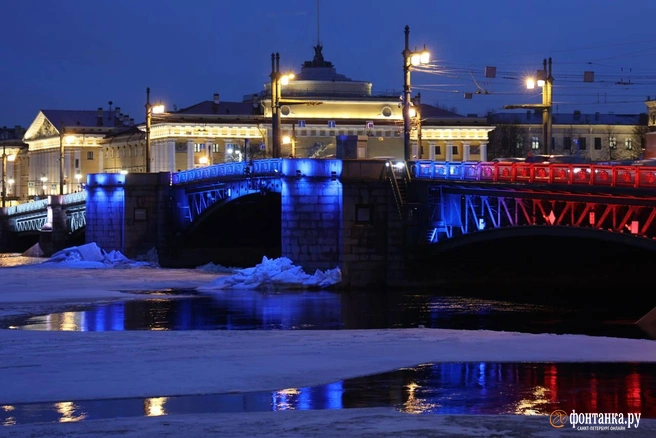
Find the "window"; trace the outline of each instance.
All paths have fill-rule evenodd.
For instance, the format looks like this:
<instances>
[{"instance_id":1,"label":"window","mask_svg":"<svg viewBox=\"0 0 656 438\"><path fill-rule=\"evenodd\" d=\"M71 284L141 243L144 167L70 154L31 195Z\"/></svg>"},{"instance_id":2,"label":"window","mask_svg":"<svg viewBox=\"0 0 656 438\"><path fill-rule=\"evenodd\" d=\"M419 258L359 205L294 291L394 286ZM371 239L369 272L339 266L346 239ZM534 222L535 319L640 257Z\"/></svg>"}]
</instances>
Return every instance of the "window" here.
<instances>
[{"instance_id":1,"label":"window","mask_svg":"<svg viewBox=\"0 0 656 438\"><path fill-rule=\"evenodd\" d=\"M441 146L439 145L435 145L433 146L434 150L434 155L437 156L441 155L442 154L441 150Z\"/></svg>"},{"instance_id":2,"label":"window","mask_svg":"<svg viewBox=\"0 0 656 438\"><path fill-rule=\"evenodd\" d=\"M587 139L584 137L580 137L579 140L579 150L586 150L587 148Z\"/></svg>"},{"instance_id":3,"label":"window","mask_svg":"<svg viewBox=\"0 0 656 438\"><path fill-rule=\"evenodd\" d=\"M601 150L601 138L599 137L595 137L594 140L594 149L597 150Z\"/></svg>"},{"instance_id":4,"label":"window","mask_svg":"<svg viewBox=\"0 0 656 438\"><path fill-rule=\"evenodd\" d=\"M219 145L217 144L213 144L212 147L212 152L215 153L219 153L220 151Z\"/></svg>"},{"instance_id":5,"label":"window","mask_svg":"<svg viewBox=\"0 0 656 438\"><path fill-rule=\"evenodd\" d=\"M75 161L75 165L73 166L77 169L79 169L80 165L79 159L76 158Z\"/></svg>"},{"instance_id":6,"label":"window","mask_svg":"<svg viewBox=\"0 0 656 438\"><path fill-rule=\"evenodd\" d=\"M458 146L454 146L456 145L450 147L452 147L452 155L458 155L459 151L458 153Z\"/></svg>"},{"instance_id":7,"label":"window","mask_svg":"<svg viewBox=\"0 0 656 438\"><path fill-rule=\"evenodd\" d=\"M612 149L616 149L617 147L617 139L614 137L609 137L608 142L609 140L609 148Z\"/></svg>"},{"instance_id":8,"label":"window","mask_svg":"<svg viewBox=\"0 0 656 438\"><path fill-rule=\"evenodd\" d=\"M633 148L633 143L631 138L626 138L625 141L625 146L627 150L632 150Z\"/></svg>"},{"instance_id":9,"label":"window","mask_svg":"<svg viewBox=\"0 0 656 438\"><path fill-rule=\"evenodd\" d=\"M522 137L517 137L515 142L517 150L518 149L523 149L524 147L524 138Z\"/></svg>"},{"instance_id":10,"label":"window","mask_svg":"<svg viewBox=\"0 0 656 438\"><path fill-rule=\"evenodd\" d=\"M94 152L92 151L87 151L87 160L93 160L94 158Z\"/></svg>"},{"instance_id":11,"label":"window","mask_svg":"<svg viewBox=\"0 0 656 438\"><path fill-rule=\"evenodd\" d=\"M194 152L200 152L205 150L205 144L194 143Z\"/></svg>"},{"instance_id":12,"label":"window","mask_svg":"<svg viewBox=\"0 0 656 438\"><path fill-rule=\"evenodd\" d=\"M541 149L540 148L540 141L539 137L532 137L531 142L531 148L535 150Z\"/></svg>"},{"instance_id":13,"label":"window","mask_svg":"<svg viewBox=\"0 0 656 438\"><path fill-rule=\"evenodd\" d=\"M571 137L564 137L563 140L563 149L566 150L571 150L572 141Z\"/></svg>"}]
</instances>

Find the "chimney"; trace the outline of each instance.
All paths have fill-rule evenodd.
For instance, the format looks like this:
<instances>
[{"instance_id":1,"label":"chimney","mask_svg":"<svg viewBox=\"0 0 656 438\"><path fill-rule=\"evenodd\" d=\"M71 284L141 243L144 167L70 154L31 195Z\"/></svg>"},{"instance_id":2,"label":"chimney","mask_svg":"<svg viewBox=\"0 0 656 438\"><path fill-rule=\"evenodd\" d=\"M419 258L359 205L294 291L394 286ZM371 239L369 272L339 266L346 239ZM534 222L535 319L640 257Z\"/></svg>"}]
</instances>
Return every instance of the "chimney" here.
<instances>
[{"instance_id":1,"label":"chimney","mask_svg":"<svg viewBox=\"0 0 656 438\"><path fill-rule=\"evenodd\" d=\"M114 116L117 119L121 119L121 116L120 107L117 106L115 109Z\"/></svg>"},{"instance_id":2,"label":"chimney","mask_svg":"<svg viewBox=\"0 0 656 438\"><path fill-rule=\"evenodd\" d=\"M130 118L129 121L129 126L133 126L134 124L134 118Z\"/></svg>"},{"instance_id":3,"label":"chimney","mask_svg":"<svg viewBox=\"0 0 656 438\"><path fill-rule=\"evenodd\" d=\"M124 126L128 126L129 124L129 115L125 114L123 116L123 124Z\"/></svg>"},{"instance_id":4,"label":"chimney","mask_svg":"<svg viewBox=\"0 0 656 438\"><path fill-rule=\"evenodd\" d=\"M97 111L97 126L103 126L103 111L102 107L99 107Z\"/></svg>"},{"instance_id":5,"label":"chimney","mask_svg":"<svg viewBox=\"0 0 656 438\"><path fill-rule=\"evenodd\" d=\"M213 98L213 103L218 105L220 101L219 100L219 93L214 93Z\"/></svg>"},{"instance_id":6,"label":"chimney","mask_svg":"<svg viewBox=\"0 0 656 438\"><path fill-rule=\"evenodd\" d=\"M575 121L579 121L581 117L581 111L579 110L575 110L573 114L573 117Z\"/></svg>"}]
</instances>

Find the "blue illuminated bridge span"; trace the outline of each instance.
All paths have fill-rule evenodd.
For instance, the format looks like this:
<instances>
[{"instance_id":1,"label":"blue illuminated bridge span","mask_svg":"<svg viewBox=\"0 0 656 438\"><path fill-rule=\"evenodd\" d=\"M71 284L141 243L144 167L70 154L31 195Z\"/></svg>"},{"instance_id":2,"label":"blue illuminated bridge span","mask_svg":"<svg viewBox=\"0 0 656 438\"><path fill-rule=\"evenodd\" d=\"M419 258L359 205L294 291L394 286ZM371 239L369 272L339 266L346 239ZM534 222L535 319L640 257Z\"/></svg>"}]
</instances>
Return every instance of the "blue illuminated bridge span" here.
<instances>
[{"instance_id":1,"label":"blue illuminated bridge span","mask_svg":"<svg viewBox=\"0 0 656 438\"><path fill-rule=\"evenodd\" d=\"M591 234L635 239L653 244L656 233L656 167L631 166L470 162L456 163L426 161L398 162L385 160L291 159L265 159L246 162L225 163L169 174L150 174L162 180L159 197L174 200L166 209L149 210L142 196L148 174L89 174L85 191L2 209L0 232L19 233L49 230L58 225L68 236L85 229L93 220L95 237L112 235L105 240L108 247L124 250L137 239L146 237L152 241L163 237L151 236L161 224L152 222L152 216L170 215L177 229L187 230L227 203L244 196L273 192L280 193L283 204L283 231L297 236L300 243L305 237L297 230L311 225L316 235L316 250L327 241L355 233L361 235L371 226L370 239L378 239L374 232L380 220L389 224L399 222L414 245L438 244L462 236L499 237L546 231L551 234L574 235ZM48 215L57 211L64 213L52 224ZM121 206L101 208L100 203L118 202ZM102 223L102 215L115 214L113 221ZM333 207L318 207L330 197ZM331 252L344 245L332 242ZM115 190L111 196L106 192L112 184ZM380 195L366 195L376 189ZM113 230L118 222L123 230Z\"/></svg>"}]
</instances>

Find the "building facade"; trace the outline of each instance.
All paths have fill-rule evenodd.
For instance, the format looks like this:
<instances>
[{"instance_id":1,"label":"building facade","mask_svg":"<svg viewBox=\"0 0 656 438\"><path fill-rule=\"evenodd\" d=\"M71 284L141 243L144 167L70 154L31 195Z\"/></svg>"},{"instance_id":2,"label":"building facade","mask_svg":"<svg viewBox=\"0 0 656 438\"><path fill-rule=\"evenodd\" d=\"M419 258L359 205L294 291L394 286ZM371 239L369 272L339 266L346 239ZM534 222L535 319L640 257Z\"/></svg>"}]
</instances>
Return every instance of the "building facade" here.
<instances>
[{"instance_id":1,"label":"building facade","mask_svg":"<svg viewBox=\"0 0 656 438\"><path fill-rule=\"evenodd\" d=\"M550 153L561 155L575 155L594 161L636 160L641 158L646 143L646 135L649 130L647 114L605 114L597 113L587 114L575 111L568 114L562 113L552 114L552 135ZM496 113L488 116L488 123L496 127L490 136L490 158L505 157L525 157L528 153L539 154L542 150L542 113L535 111L527 111L523 113Z\"/></svg>"}]
</instances>

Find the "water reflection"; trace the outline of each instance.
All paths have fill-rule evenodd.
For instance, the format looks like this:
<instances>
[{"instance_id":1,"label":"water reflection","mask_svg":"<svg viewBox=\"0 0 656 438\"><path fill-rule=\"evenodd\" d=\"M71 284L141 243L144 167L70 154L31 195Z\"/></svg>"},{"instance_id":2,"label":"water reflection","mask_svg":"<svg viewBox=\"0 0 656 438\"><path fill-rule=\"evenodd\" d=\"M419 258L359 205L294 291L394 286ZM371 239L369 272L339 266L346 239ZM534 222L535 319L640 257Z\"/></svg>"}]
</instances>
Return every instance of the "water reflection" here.
<instances>
[{"instance_id":1,"label":"water reflection","mask_svg":"<svg viewBox=\"0 0 656 438\"><path fill-rule=\"evenodd\" d=\"M441 364L427 364L386 373L341 381L314 387L289 388L278 391L147 398L143 399L120 399L49 403L23 404L0 406L0 421L4 426L38 422L61 422L109 418L201 413L336 409L371 407L392 407L409 414L486 414L547 415L558 409L591 413L608 412L641 413L642 418L656 418L656 363L633 364L619 363L518 363L445 363Z\"/></svg>"},{"instance_id":2,"label":"water reflection","mask_svg":"<svg viewBox=\"0 0 656 438\"><path fill-rule=\"evenodd\" d=\"M640 306L635 308L603 307L592 301L580 307L566 302L553 304L521 302L458 296L442 296L409 292L373 291L365 293L301 292L288 292L272 293L239 290L222 292L211 296L195 295L164 296L158 294L146 300L113 303L82 310L25 318L13 318L0 322L0 327L34 330L99 331L143 330L264 330L404 328L422 326L431 328L500 330L533 333L581 334L633 338L649 338L634 322L648 311Z\"/></svg>"},{"instance_id":3,"label":"water reflection","mask_svg":"<svg viewBox=\"0 0 656 438\"><path fill-rule=\"evenodd\" d=\"M31 330L62 331L112 331L135 330L237 330L258 329L262 330L285 329L336 329L341 327L340 295L326 292L271 294L249 291L236 291L222 296L208 297L162 298L112 303L87 309L26 318L11 319L2 326L9 328Z\"/></svg>"}]
</instances>

